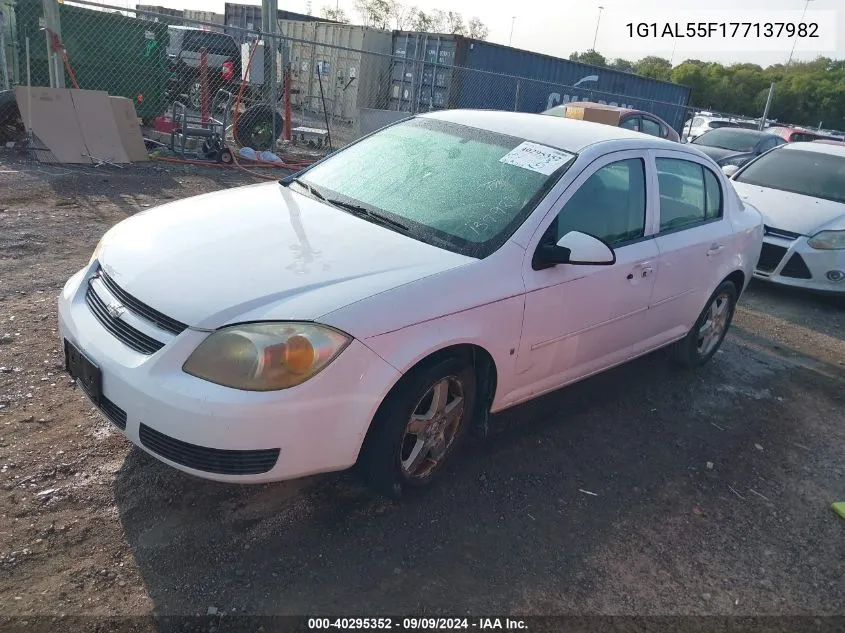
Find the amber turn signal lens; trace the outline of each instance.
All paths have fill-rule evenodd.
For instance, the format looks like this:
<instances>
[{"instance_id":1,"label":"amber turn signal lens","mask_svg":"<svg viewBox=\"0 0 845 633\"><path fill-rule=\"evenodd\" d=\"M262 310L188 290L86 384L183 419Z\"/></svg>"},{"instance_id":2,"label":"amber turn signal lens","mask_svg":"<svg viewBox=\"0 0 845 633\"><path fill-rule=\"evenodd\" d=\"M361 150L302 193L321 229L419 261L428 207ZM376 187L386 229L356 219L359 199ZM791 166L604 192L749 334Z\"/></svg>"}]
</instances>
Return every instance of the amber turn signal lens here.
<instances>
[{"instance_id":1,"label":"amber turn signal lens","mask_svg":"<svg viewBox=\"0 0 845 633\"><path fill-rule=\"evenodd\" d=\"M288 371L297 374L303 374L309 371L312 367L316 359L314 347L306 336L296 335L288 339L285 348L285 365Z\"/></svg>"}]
</instances>

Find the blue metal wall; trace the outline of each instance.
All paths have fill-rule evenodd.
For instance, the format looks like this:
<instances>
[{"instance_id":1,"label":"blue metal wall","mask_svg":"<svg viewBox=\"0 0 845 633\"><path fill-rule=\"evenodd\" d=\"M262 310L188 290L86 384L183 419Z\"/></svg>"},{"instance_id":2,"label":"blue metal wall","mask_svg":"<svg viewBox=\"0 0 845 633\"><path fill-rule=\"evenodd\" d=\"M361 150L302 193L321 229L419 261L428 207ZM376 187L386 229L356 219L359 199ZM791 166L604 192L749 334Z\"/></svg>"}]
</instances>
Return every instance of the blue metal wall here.
<instances>
[{"instance_id":1,"label":"blue metal wall","mask_svg":"<svg viewBox=\"0 0 845 633\"><path fill-rule=\"evenodd\" d=\"M459 36L406 32L394 32L389 109L416 112L455 107L512 110L527 112L541 112L558 104L571 101L586 100L630 107L654 113L679 131L683 125L690 91L688 87L490 43L473 40Z\"/></svg>"},{"instance_id":2,"label":"blue metal wall","mask_svg":"<svg viewBox=\"0 0 845 633\"><path fill-rule=\"evenodd\" d=\"M470 40L467 45L466 66L473 69L537 80L517 82L513 77L501 77L485 73L471 73L462 86L457 107L478 107L536 112L540 112L560 103L576 100L597 101L649 111L661 117L678 130L682 127L690 92L688 87L603 68L592 66L486 42Z\"/></svg>"}]
</instances>

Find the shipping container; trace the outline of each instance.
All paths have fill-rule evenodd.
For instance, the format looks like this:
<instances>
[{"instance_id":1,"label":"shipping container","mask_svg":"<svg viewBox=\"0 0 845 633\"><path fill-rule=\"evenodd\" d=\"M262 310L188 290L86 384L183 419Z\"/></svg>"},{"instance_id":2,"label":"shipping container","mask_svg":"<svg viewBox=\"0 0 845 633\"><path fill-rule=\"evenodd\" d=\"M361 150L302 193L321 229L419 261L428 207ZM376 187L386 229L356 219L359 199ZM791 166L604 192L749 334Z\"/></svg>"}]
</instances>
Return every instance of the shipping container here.
<instances>
[{"instance_id":1,"label":"shipping container","mask_svg":"<svg viewBox=\"0 0 845 633\"><path fill-rule=\"evenodd\" d=\"M289 47L291 70L292 106L310 112L323 113L325 109L333 118L352 123L357 120L358 109L383 107L390 68L392 32L355 25L320 22L306 22L295 20L279 20L279 30ZM319 90L322 81L322 96Z\"/></svg>"},{"instance_id":2,"label":"shipping container","mask_svg":"<svg viewBox=\"0 0 845 633\"><path fill-rule=\"evenodd\" d=\"M223 31L224 15L210 11L194 10L186 9L183 13L186 26L192 26L207 30ZM193 22L201 22L207 24L198 25ZM209 23L215 25L210 27Z\"/></svg>"},{"instance_id":3,"label":"shipping container","mask_svg":"<svg viewBox=\"0 0 845 633\"><path fill-rule=\"evenodd\" d=\"M393 34L393 40L388 109L415 113L456 107L462 71L452 67L465 65L466 39L460 36L398 31Z\"/></svg>"},{"instance_id":4,"label":"shipping container","mask_svg":"<svg viewBox=\"0 0 845 633\"><path fill-rule=\"evenodd\" d=\"M248 5L226 2L224 10L224 31L231 35L240 43L253 39L243 29L250 31L262 30L262 7L258 5ZM277 20L291 20L307 22L334 22L320 17L280 9L277 16Z\"/></svg>"},{"instance_id":5,"label":"shipping container","mask_svg":"<svg viewBox=\"0 0 845 633\"><path fill-rule=\"evenodd\" d=\"M600 67L592 66L550 56L455 35L439 35L410 32L394 32L394 58L391 76L391 98L390 109L417 112L449 107L515 110L525 112L541 112L558 104L573 101L591 101L634 108L654 113L679 131L683 125L685 110L691 90L685 86ZM446 67L452 64L463 68Z\"/></svg>"},{"instance_id":6,"label":"shipping container","mask_svg":"<svg viewBox=\"0 0 845 633\"><path fill-rule=\"evenodd\" d=\"M138 4L135 10L136 12L135 17L156 22L174 25L181 25L184 16L182 10L168 8L163 6Z\"/></svg>"}]
</instances>

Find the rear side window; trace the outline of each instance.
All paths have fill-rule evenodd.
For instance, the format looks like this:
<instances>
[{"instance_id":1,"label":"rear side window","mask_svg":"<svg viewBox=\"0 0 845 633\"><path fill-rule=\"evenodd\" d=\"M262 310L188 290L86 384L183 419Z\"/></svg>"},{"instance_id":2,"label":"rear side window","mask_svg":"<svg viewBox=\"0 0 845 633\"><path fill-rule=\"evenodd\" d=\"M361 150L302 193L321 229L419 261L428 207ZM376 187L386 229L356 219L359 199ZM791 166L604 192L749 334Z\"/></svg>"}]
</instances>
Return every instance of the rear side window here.
<instances>
[{"instance_id":1,"label":"rear side window","mask_svg":"<svg viewBox=\"0 0 845 633\"><path fill-rule=\"evenodd\" d=\"M640 118L636 116L631 116L623 119L621 123L620 122L620 127L636 131L640 131Z\"/></svg>"},{"instance_id":2,"label":"rear side window","mask_svg":"<svg viewBox=\"0 0 845 633\"><path fill-rule=\"evenodd\" d=\"M661 130L660 125L656 122L648 118L643 117L641 131L644 133L654 136L661 136Z\"/></svg>"},{"instance_id":3,"label":"rear side window","mask_svg":"<svg viewBox=\"0 0 845 633\"><path fill-rule=\"evenodd\" d=\"M203 31L187 31L184 37L184 42L183 49L190 52L199 52L204 46L209 54L223 55L231 57L237 56L239 53L236 43L228 36L218 33Z\"/></svg>"},{"instance_id":4,"label":"rear side window","mask_svg":"<svg viewBox=\"0 0 845 633\"><path fill-rule=\"evenodd\" d=\"M723 204L721 187L717 178L713 172L708 169L702 167L705 184L705 192L706 220L714 219L722 216L722 208Z\"/></svg>"},{"instance_id":5,"label":"rear side window","mask_svg":"<svg viewBox=\"0 0 845 633\"><path fill-rule=\"evenodd\" d=\"M660 199L660 232L672 231L703 222L707 217L707 199L703 167L697 163L679 159L659 158L656 161L658 175Z\"/></svg>"}]
</instances>

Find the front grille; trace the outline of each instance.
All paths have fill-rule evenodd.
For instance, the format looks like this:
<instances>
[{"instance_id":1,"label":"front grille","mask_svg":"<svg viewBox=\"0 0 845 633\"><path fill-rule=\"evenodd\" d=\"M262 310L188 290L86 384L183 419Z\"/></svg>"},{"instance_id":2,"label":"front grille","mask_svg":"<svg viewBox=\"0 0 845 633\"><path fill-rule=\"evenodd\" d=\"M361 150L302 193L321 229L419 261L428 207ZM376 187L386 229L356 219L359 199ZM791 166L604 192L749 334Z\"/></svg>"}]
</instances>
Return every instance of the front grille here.
<instances>
[{"instance_id":1,"label":"front grille","mask_svg":"<svg viewBox=\"0 0 845 633\"><path fill-rule=\"evenodd\" d=\"M761 254L756 267L759 271L771 273L775 270L782 260L788 249L784 247L764 242L762 246Z\"/></svg>"},{"instance_id":2,"label":"front grille","mask_svg":"<svg viewBox=\"0 0 845 633\"><path fill-rule=\"evenodd\" d=\"M142 423L140 426L139 435L142 444L153 452L169 460L184 466L209 473L232 475L247 475L265 473L273 468L280 454L280 449L243 450L227 450L203 447L172 438L149 427Z\"/></svg>"},{"instance_id":3,"label":"front grille","mask_svg":"<svg viewBox=\"0 0 845 633\"><path fill-rule=\"evenodd\" d=\"M183 332L188 326L172 318L167 316L145 304L125 291L119 286L114 281L105 271L100 268L98 275L108 290L116 298L127 308L139 316L149 321L161 329L177 335Z\"/></svg>"},{"instance_id":4,"label":"front grille","mask_svg":"<svg viewBox=\"0 0 845 633\"><path fill-rule=\"evenodd\" d=\"M780 275L787 277L802 279L811 279L812 275L801 255L795 252L782 269Z\"/></svg>"},{"instance_id":5,"label":"front grille","mask_svg":"<svg viewBox=\"0 0 845 633\"><path fill-rule=\"evenodd\" d=\"M787 239L793 240L801 237L801 233L796 233L764 225L764 234L782 238Z\"/></svg>"},{"instance_id":6,"label":"front grille","mask_svg":"<svg viewBox=\"0 0 845 633\"><path fill-rule=\"evenodd\" d=\"M162 348L165 344L150 337L118 318L113 317L109 312L106 305L89 284L86 294L86 302L94 315L106 330L127 346L143 354L150 355Z\"/></svg>"},{"instance_id":7,"label":"front grille","mask_svg":"<svg viewBox=\"0 0 845 633\"><path fill-rule=\"evenodd\" d=\"M100 409L105 416L116 426L121 430L126 431L127 416L126 412L104 396L100 395Z\"/></svg>"}]
</instances>

